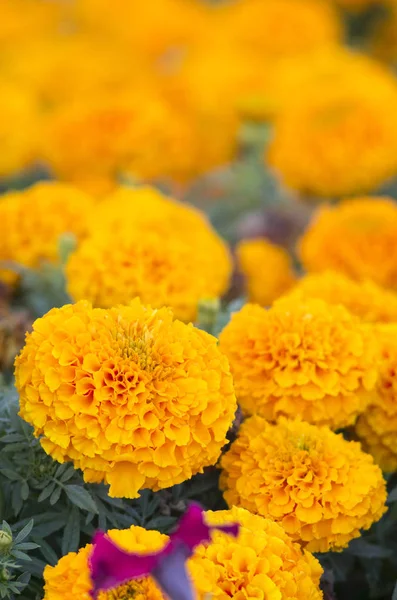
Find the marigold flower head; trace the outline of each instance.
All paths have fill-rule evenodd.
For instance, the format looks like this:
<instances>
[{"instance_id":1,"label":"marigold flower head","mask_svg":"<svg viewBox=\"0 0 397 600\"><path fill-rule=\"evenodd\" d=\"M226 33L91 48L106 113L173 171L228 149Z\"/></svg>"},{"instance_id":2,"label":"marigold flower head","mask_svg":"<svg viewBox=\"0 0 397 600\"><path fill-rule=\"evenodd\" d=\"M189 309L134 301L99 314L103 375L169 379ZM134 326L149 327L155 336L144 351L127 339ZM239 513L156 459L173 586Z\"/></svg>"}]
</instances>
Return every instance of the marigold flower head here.
<instances>
[{"instance_id":1,"label":"marigold flower head","mask_svg":"<svg viewBox=\"0 0 397 600\"><path fill-rule=\"evenodd\" d=\"M379 62L365 55L342 46L334 46L309 54L299 54L285 57L267 65L265 71L262 64L262 72L256 71L256 83L246 90L240 104L241 111L244 116L253 119L273 119L294 105L302 103L302 99L321 95L327 97L336 89L343 89L346 94L348 90L356 94L359 89L367 97L375 96L375 98L394 95L396 90L396 80L392 72Z\"/></svg>"},{"instance_id":2,"label":"marigold flower head","mask_svg":"<svg viewBox=\"0 0 397 600\"><path fill-rule=\"evenodd\" d=\"M63 600L67 595L80 600L91 600L92 583L90 578L89 563L89 556L92 550L92 545L90 544L76 552L72 552L61 558L55 566L46 566L44 573L45 586L44 591L44 600ZM134 525L130 529L122 530L112 530L108 532L109 537L124 549L131 552L142 553L160 551L168 539L166 535L161 534L157 531L150 531ZM132 597L138 600L164 600L164 597L152 578L146 577L139 580L135 580L112 591L99 593L99 600L123 600L128 597Z\"/></svg>"},{"instance_id":3,"label":"marigold flower head","mask_svg":"<svg viewBox=\"0 0 397 600\"><path fill-rule=\"evenodd\" d=\"M217 340L204 332L174 319L169 309L154 310L144 306L137 299L128 306L120 306L107 310L94 308L86 301L52 310L34 323L32 333L27 335L26 344L16 361L16 384L20 394L20 415L32 425L46 452L60 462L72 460L76 468L82 468L86 482L107 482L112 496L137 497L140 489L147 488L157 490L184 481L207 466L215 463L226 440L225 436L234 416L236 405L228 363L217 347Z\"/></svg>"},{"instance_id":4,"label":"marigold flower head","mask_svg":"<svg viewBox=\"0 0 397 600\"><path fill-rule=\"evenodd\" d=\"M267 160L278 173L286 185L310 196L330 196L335 197L371 192L391 177L397 174L397 119L390 109L395 103L397 94L378 94L366 93L360 85L356 90L352 85L345 88L331 88L326 93L320 88L317 92L313 91L282 111L275 123L274 136L266 155ZM368 86L372 85L369 79Z\"/></svg>"},{"instance_id":5,"label":"marigold flower head","mask_svg":"<svg viewBox=\"0 0 397 600\"><path fill-rule=\"evenodd\" d=\"M293 284L295 280L290 258L284 249L264 239L255 239L251 240L244 240L237 245L237 257L242 272L245 276L248 295L250 301L265 306L269 305L287 291Z\"/></svg>"},{"instance_id":6,"label":"marigold flower head","mask_svg":"<svg viewBox=\"0 0 397 600\"><path fill-rule=\"evenodd\" d=\"M206 513L208 523L212 525L221 525L234 521L240 524L240 535L235 539L220 532L214 532L212 544L198 547L190 562L190 571L199 593L199 597L203 598L209 593L215 598L223 599L227 596L239 600L246 598L266 598L270 600L319 600L323 597L318 584L323 570L317 560L308 552L292 541L282 528L271 519L265 519L233 505L232 510L226 510Z\"/></svg>"},{"instance_id":7,"label":"marigold flower head","mask_svg":"<svg viewBox=\"0 0 397 600\"><path fill-rule=\"evenodd\" d=\"M306 549L316 552L325 552L329 550L342 550L352 538L359 537L361 529L367 529L385 513L386 487L381 471L371 456L363 452L359 443L345 440L341 434L335 434L327 426L320 427L297 420L289 421L282 417L276 426L255 415L242 425L237 439L222 459L221 487L225 490L224 496L229 505L241 506L253 512L272 519L281 524L293 539L302 542Z\"/></svg>"},{"instance_id":8,"label":"marigold flower head","mask_svg":"<svg viewBox=\"0 0 397 600\"><path fill-rule=\"evenodd\" d=\"M218 11L221 27L220 31L234 43L264 58L275 59L288 55L293 55L299 53L308 53L338 43L341 35L341 27L336 13L330 3L319 0L238 0L220 7Z\"/></svg>"},{"instance_id":9,"label":"marigold flower head","mask_svg":"<svg viewBox=\"0 0 397 600\"><path fill-rule=\"evenodd\" d=\"M300 242L300 256L304 266L310 273L331 269L342 272L356 280L372 279L376 284L397 290L397 206L390 198L360 198L343 201L335 207L325 206L318 210Z\"/></svg>"},{"instance_id":10,"label":"marigold flower head","mask_svg":"<svg viewBox=\"0 0 397 600\"><path fill-rule=\"evenodd\" d=\"M269 519L264 519L241 508L223 511L207 512L205 518L209 525L215 526L237 521L240 525L239 536L234 540L223 532L213 532L211 544L198 546L188 564L198 599L203 600L210 593L216 598L222 599L227 595L238 600L247 597L265 597L271 600L320 600L319 580L322 570L317 560L308 552L292 541L281 527ZM62 600L65 596L65 591L82 600L89 600L91 585L89 577L88 561L91 550L90 544L76 553L71 553L61 558L55 567L48 566L45 570L45 600ZM167 543L167 537L155 531L148 531L133 525L129 530L109 532L110 538L129 552L146 553L160 550ZM109 592L101 592L98 600L123 600L129 593L140 600L165 600L152 578L145 577Z\"/></svg>"},{"instance_id":11,"label":"marigold flower head","mask_svg":"<svg viewBox=\"0 0 397 600\"><path fill-rule=\"evenodd\" d=\"M218 297L226 291L231 273L231 260L226 246L199 211L167 198L148 188L134 190L122 189L112 195L98 207L97 218L93 222L94 233L70 256L66 269L69 293L75 300L88 299L96 306L109 307L129 300L137 296L156 307L170 306L177 317L186 321L195 319L199 301L206 298Z\"/></svg>"},{"instance_id":12,"label":"marigold flower head","mask_svg":"<svg viewBox=\"0 0 397 600\"><path fill-rule=\"evenodd\" d=\"M139 0L117 0L111 5L105 0L80 0L74 5L75 21L86 30L91 31L111 39L116 38L120 39L130 55L137 55L144 59L148 59L155 64L170 52L183 51L191 46L201 34L207 23L210 11L206 5L198 0L152 0L148 3L143 3Z\"/></svg>"},{"instance_id":13,"label":"marigold flower head","mask_svg":"<svg viewBox=\"0 0 397 600\"><path fill-rule=\"evenodd\" d=\"M62 234L71 233L80 241L87 232L89 218L92 212L93 200L88 196L72 186L55 182L40 182L21 192L11 192L5 195L0 203L0 261L11 261L29 268L38 268L43 260L55 263L59 261L59 239ZM14 272L1 266L0 278L9 282L13 282L18 278Z\"/></svg>"},{"instance_id":14,"label":"marigold flower head","mask_svg":"<svg viewBox=\"0 0 397 600\"><path fill-rule=\"evenodd\" d=\"M330 304L342 304L351 312L366 322L379 323L397 322L397 294L379 286L370 280L358 282L337 271L326 271L322 272L309 274L300 279L288 294L289 299L293 297L301 300L312 298L322 299Z\"/></svg>"},{"instance_id":15,"label":"marigold flower head","mask_svg":"<svg viewBox=\"0 0 397 600\"><path fill-rule=\"evenodd\" d=\"M233 315L231 320L220 335L220 347L229 359L234 380L237 398L245 414L258 414L270 420L276 419L280 416L299 417L311 423L326 424L335 429L351 424L366 407L369 400L369 394L375 387L377 372L376 366L377 350L376 340L370 329L362 325L358 318L352 315L342 305L330 305L316 298L301 302L288 298L277 301L269 311L253 304L246 304L241 311Z\"/></svg>"},{"instance_id":16,"label":"marigold flower head","mask_svg":"<svg viewBox=\"0 0 397 600\"><path fill-rule=\"evenodd\" d=\"M37 103L35 98L28 88L19 87L4 81L0 81L0 135L2 142L2 149L0 161L0 177L10 176L16 172L32 165L38 157L39 113Z\"/></svg>"},{"instance_id":17,"label":"marigold flower head","mask_svg":"<svg viewBox=\"0 0 397 600\"><path fill-rule=\"evenodd\" d=\"M218 121L194 105L179 98L179 102L172 102L172 96L168 99L151 85L142 85L138 91L102 94L99 99L90 97L60 108L49 118L43 152L46 159L59 178L86 186L94 183L99 192L105 193L113 189L121 175L127 175L139 181L174 180L183 183L210 169L228 162L234 156L237 134L237 119L232 116ZM83 135L85 144L80 144Z\"/></svg>"},{"instance_id":18,"label":"marigold flower head","mask_svg":"<svg viewBox=\"0 0 397 600\"><path fill-rule=\"evenodd\" d=\"M371 398L370 404L366 410L359 418L356 425L356 431L363 444L364 448L374 456L375 461L379 464L383 471L392 472L397 470L397 324L388 324L375 327L381 348L381 354L380 373L375 394Z\"/></svg>"}]
</instances>

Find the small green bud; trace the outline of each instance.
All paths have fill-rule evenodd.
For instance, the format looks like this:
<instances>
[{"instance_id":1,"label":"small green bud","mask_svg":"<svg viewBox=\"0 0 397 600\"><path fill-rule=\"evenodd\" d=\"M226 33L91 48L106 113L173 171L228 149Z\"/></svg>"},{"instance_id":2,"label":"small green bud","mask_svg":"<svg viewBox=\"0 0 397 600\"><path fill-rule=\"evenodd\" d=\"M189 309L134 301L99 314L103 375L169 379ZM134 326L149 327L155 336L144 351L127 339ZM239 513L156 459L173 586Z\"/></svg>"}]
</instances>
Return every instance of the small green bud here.
<instances>
[{"instance_id":1,"label":"small green bud","mask_svg":"<svg viewBox=\"0 0 397 600\"><path fill-rule=\"evenodd\" d=\"M3 567L0 572L0 581L4 582L9 580L11 576L10 571L5 567Z\"/></svg>"},{"instance_id":2,"label":"small green bud","mask_svg":"<svg viewBox=\"0 0 397 600\"><path fill-rule=\"evenodd\" d=\"M203 329L209 333L213 333L216 324L220 309L220 302L219 298L209 298L200 300L198 305L198 309L197 322L199 327Z\"/></svg>"},{"instance_id":3,"label":"small green bud","mask_svg":"<svg viewBox=\"0 0 397 600\"><path fill-rule=\"evenodd\" d=\"M7 532L3 530L0 530L0 554L4 554L8 551L12 544L13 540L12 535L11 535Z\"/></svg>"},{"instance_id":4,"label":"small green bud","mask_svg":"<svg viewBox=\"0 0 397 600\"><path fill-rule=\"evenodd\" d=\"M62 265L65 265L71 253L76 249L77 245L77 240L75 235L70 233L65 233L60 236L58 243L58 251L60 259Z\"/></svg>"}]
</instances>

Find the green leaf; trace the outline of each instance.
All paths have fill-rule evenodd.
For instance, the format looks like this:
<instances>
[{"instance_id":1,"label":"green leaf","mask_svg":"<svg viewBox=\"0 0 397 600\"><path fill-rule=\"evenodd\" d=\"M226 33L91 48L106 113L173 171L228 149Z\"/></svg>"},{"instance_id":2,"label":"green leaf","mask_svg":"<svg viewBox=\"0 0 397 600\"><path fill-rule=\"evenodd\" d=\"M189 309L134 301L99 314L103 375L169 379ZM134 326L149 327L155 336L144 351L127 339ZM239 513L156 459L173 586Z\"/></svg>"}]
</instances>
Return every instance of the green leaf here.
<instances>
[{"instance_id":1,"label":"green leaf","mask_svg":"<svg viewBox=\"0 0 397 600\"><path fill-rule=\"evenodd\" d=\"M391 503L397 502L397 485L390 493L388 496L387 501L388 504L392 504Z\"/></svg>"},{"instance_id":2,"label":"green leaf","mask_svg":"<svg viewBox=\"0 0 397 600\"><path fill-rule=\"evenodd\" d=\"M393 592L391 600L397 600L397 582L396 582Z\"/></svg>"},{"instance_id":3,"label":"green leaf","mask_svg":"<svg viewBox=\"0 0 397 600\"><path fill-rule=\"evenodd\" d=\"M51 505L55 505L58 501L61 495L62 489L60 486L57 486L51 495L50 499L49 501Z\"/></svg>"},{"instance_id":4,"label":"green leaf","mask_svg":"<svg viewBox=\"0 0 397 600\"><path fill-rule=\"evenodd\" d=\"M49 497L52 493L53 492L56 485L56 484L57 483L52 481L42 491L38 497L38 500L37 500L39 503L43 501Z\"/></svg>"},{"instance_id":5,"label":"green leaf","mask_svg":"<svg viewBox=\"0 0 397 600\"><path fill-rule=\"evenodd\" d=\"M347 553L358 557L370 559L381 558L388 558L393 554L392 550L373 544L367 542L363 539L358 539L352 540L349 546L345 551Z\"/></svg>"},{"instance_id":6,"label":"green leaf","mask_svg":"<svg viewBox=\"0 0 397 600\"><path fill-rule=\"evenodd\" d=\"M29 487L28 483L25 481L24 481L21 486L21 497L23 501L26 501L28 499L30 490Z\"/></svg>"},{"instance_id":7,"label":"green leaf","mask_svg":"<svg viewBox=\"0 0 397 600\"><path fill-rule=\"evenodd\" d=\"M17 535L15 538L14 543L17 544L21 542L27 537L28 537L32 530L34 524L34 520L32 518L23 528Z\"/></svg>"},{"instance_id":8,"label":"green leaf","mask_svg":"<svg viewBox=\"0 0 397 600\"><path fill-rule=\"evenodd\" d=\"M6 477L8 479L12 481L16 481L21 480L21 476L19 474L12 470L2 468L4 469L0 469L0 473Z\"/></svg>"},{"instance_id":9,"label":"green leaf","mask_svg":"<svg viewBox=\"0 0 397 600\"><path fill-rule=\"evenodd\" d=\"M58 562L59 558L53 549L43 538L33 537L40 549L40 551L43 556L48 563L53 566Z\"/></svg>"},{"instance_id":10,"label":"green leaf","mask_svg":"<svg viewBox=\"0 0 397 600\"><path fill-rule=\"evenodd\" d=\"M75 485L66 485L65 488L66 493L71 502L80 509L95 513L96 514L98 513L98 509L95 502L91 496L85 488L81 486Z\"/></svg>"},{"instance_id":11,"label":"green leaf","mask_svg":"<svg viewBox=\"0 0 397 600\"><path fill-rule=\"evenodd\" d=\"M63 555L77 550L79 546L80 536L80 517L78 509L74 506L70 511L63 535L61 547Z\"/></svg>"}]
</instances>

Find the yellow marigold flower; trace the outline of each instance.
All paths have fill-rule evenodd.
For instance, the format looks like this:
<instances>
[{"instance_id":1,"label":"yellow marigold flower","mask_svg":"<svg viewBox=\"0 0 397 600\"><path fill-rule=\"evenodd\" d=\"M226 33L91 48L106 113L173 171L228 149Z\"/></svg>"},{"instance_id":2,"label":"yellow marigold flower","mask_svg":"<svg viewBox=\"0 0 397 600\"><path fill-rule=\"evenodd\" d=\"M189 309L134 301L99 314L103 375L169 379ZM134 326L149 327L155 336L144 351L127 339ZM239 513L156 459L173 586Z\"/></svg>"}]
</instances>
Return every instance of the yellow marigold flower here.
<instances>
[{"instance_id":1,"label":"yellow marigold flower","mask_svg":"<svg viewBox=\"0 0 397 600\"><path fill-rule=\"evenodd\" d=\"M300 279L288 294L289 298L299 298L300 301L304 299L313 298L321 299L330 304L342 304L351 312L367 322L380 323L397 322L397 294L379 286L370 280L358 282L337 271L325 271L320 273L309 274Z\"/></svg>"},{"instance_id":2,"label":"yellow marigold flower","mask_svg":"<svg viewBox=\"0 0 397 600\"><path fill-rule=\"evenodd\" d=\"M88 220L92 214L93 200L82 192L71 186L55 182L41 182L21 192L11 192L2 197L0 204L0 261L11 261L29 268L38 268L41 262L49 261L56 264L59 260L59 239L62 234L71 233L79 240L87 233L88 225ZM12 271L0 266L0 279L10 282L16 281L17 275Z\"/></svg>"},{"instance_id":3,"label":"yellow marigold flower","mask_svg":"<svg viewBox=\"0 0 397 600\"><path fill-rule=\"evenodd\" d=\"M120 39L131 56L137 55L144 59L149 59L152 63L167 57L168 53L183 51L194 43L206 26L210 11L206 4L198 0L152 0L148 3L137 0L116 0L111 6L107 0L80 0L73 6L76 22L86 30L99 34L106 39Z\"/></svg>"},{"instance_id":4,"label":"yellow marigold flower","mask_svg":"<svg viewBox=\"0 0 397 600\"><path fill-rule=\"evenodd\" d=\"M223 35L241 47L265 58L276 59L286 55L316 51L323 47L339 43L341 35L341 29L337 14L329 2L320 0L238 0L222 6L218 9L221 36Z\"/></svg>"},{"instance_id":5,"label":"yellow marigold flower","mask_svg":"<svg viewBox=\"0 0 397 600\"><path fill-rule=\"evenodd\" d=\"M218 297L226 291L231 273L231 260L226 246L213 230L203 214L195 209L164 197L149 188L130 190L122 188L98 207L97 219L93 221L94 233L70 256L66 269L69 293L75 300L88 299L96 306L109 307L128 301L136 296L156 307L170 306L177 317L187 321L195 319L199 301L206 298Z\"/></svg>"},{"instance_id":6,"label":"yellow marigold flower","mask_svg":"<svg viewBox=\"0 0 397 600\"><path fill-rule=\"evenodd\" d=\"M328 196L337 197L368 192L376 188L389 178L397 174L397 119L390 107L395 105L397 94L378 94L366 93L362 86L355 88L351 87L329 89L325 95L321 88L301 97L300 101L293 104L281 112L275 123L274 136L266 155L270 164L279 174L285 184L309 196Z\"/></svg>"},{"instance_id":7,"label":"yellow marigold flower","mask_svg":"<svg viewBox=\"0 0 397 600\"><path fill-rule=\"evenodd\" d=\"M287 298L280 300L269 310L250 304L245 305L241 311L233 315L231 320L220 335L220 347L229 359L235 384L236 394L245 414L258 414L272 421L280 416L299 417L311 423L325 424L335 429L351 424L366 407L369 400L369 394L375 387L377 372L376 366L377 348L375 336L341 305L330 305L321 300L312 299L302 302Z\"/></svg>"},{"instance_id":8,"label":"yellow marigold flower","mask_svg":"<svg viewBox=\"0 0 397 600\"><path fill-rule=\"evenodd\" d=\"M209 524L223 524L231 521L240 523L240 533L236 540L219 532L214 532L212 544L198 546L189 562L189 568L199 600L204 600L208 594L221 600L227 596L239 600L248 597L265 597L269 600L320 600L322 595L319 589L319 581L322 570L317 560L308 552L292 541L282 528L272 521L250 513L242 508L234 508L228 511L206 512L206 519ZM55 567L47 566L44 573L45 585L45 600L63 600L66 591L78 600L88 600L91 586L88 567L88 556L91 549L91 545L61 558ZM144 553L160 550L168 538L155 531L147 531L135 525L127 530L109 532L110 537L127 551ZM145 577L111 591L100 593L99 600L123 600L130 595L139 600L165 600L151 577Z\"/></svg>"},{"instance_id":9,"label":"yellow marigold flower","mask_svg":"<svg viewBox=\"0 0 397 600\"><path fill-rule=\"evenodd\" d=\"M128 306L120 306L108 310L92 308L86 301L52 310L33 324L33 334L28 334L25 346L16 361L16 384L20 394L20 415L33 425L45 451L60 462L72 460L76 468L82 468L86 482L104 481L109 484L111 496L137 497L140 489L147 488L158 490L184 481L207 466L215 463L226 440L225 436L232 421L236 406L232 381L227 360L219 351L216 339L202 331L174 319L169 309L154 310L144 306L137 299Z\"/></svg>"},{"instance_id":10,"label":"yellow marigold flower","mask_svg":"<svg viewBox=\"0 0 397 600\"><path fill-rule=\"evenodd\" d=\"M106 91L98 96L89 96L61 107L49 116L43 142L43 156L59 178L76 183L82 186L94 180L96 189L105 193L113 189L121 176L128 176L139 181L171 180L184 183L214 167L228 163L235 154L238 126L237 117L227 111L224 118L218 109L214 116L189 98L186 89L176 93L172 85L168 91L161 91L154 82L145 81L132 90Z\"/></svg>"},{"instance_id":11,"label":"yellow marigold flower","mask_svg":"<svg viewBox=\"0 0 397 600\"><path fill-rule=\"evenodd\" d=\"M380 374L376 390L377 394L372 395L370 404L364 413L360 416L356 426L356 431L363 443L365 449L373 455L376 461L385 472L392 472L397 470L397 324L389 324L376 327L376 332L381 345L382 359L380 366Z\"/></svg>"},{"instance_id":12,"label":"yellow marigold flower","mask_svg":"<svg viewBox=\"0 0 397 600\"><path fill-rule=\"evenodd\" d=\"M46 566L44 573L44 600L63 600L67 596L80 600L91 600L90 592L92 588L89 570L88 561L92 546L89 544L76 553L72 552L61 558L55 566ZM112 530L107 533L120 547L131 552L142 553L156 552L164 546L168 537L156 531L150 531L134 525L130 529L122 530ZM146 577L131 582L116 589L108 592L100 592L98 600L126 600L126 598L133 598L137 600L164 600L164 597L152 578Z\"/></svg>"},{"instance_id":13,"label":"yellow marigold flower","mask_svg":"<svg viewBox=\"0 0 397 600\"><path fill-rule=\"evenodd\" d=\"M36 101L28 88L19 87L1 80L0 85L0 138L2 142L2 149L0 161L0 177L10 176L16 172L32 165L38 157L39 113Z\"/></svg>"},{"instance_id":14,"label":"yellow marigold flower","mask_svg":"<svg viewBox=\"0 0 397 600\"><path fill-rule=\"evenodd\" d=\"M304 266L310 272L317 272L329 269L339 271L357 280L372 279L376 284L397 290L397 206L391 198L374 198L346 199L335 207L327 206L321 208L316 212L312 221L300 242L300 256Z\"/></svg>"},{"instance_id":15,"label":"yellow marigold flower","mask_svg":"<svg viewBox=\"0 0 397 600\"><path fill-rule=\"evenodd\" d=\"M323 597L318 585L323 570L317 560L308 552L292 541L282 528L272 520L252 514L242 508L234 507L230 510L206 512L207 522L213 525L218 525L236 522L240 523L240 532L237 539L233 539L220 532L214 532L212 543L206 546L198 546L190 562L190 570L200 598L205 598L208 593L215 599L223 600L229 598L240 600L247 598L265 598L269 600L319 600Z\"/></svg>"},{"instance_id":16,"label":"yellow marigold flower","mask_svg":"<svg viewBox=\"0 0 397 600\"><path fill-rule=\"evenodd\" d=\"M350 540L359 536L362 529L367 529L385 513L386 488L380 468L375 465L371 456L363 452L359 443L345 440L342 435L333 433L329 428L312 425L298 420L292 421L282 418L276 426L255 415L242 425L237 439L222 459L221 487L225 490L224 495L229 505L236 505L279 522L294 540L301 541L307 550L317 552L340 550L346 546Z\"/></svg>"},{"instance_id":17,"label":"yellow marigold flower","mask_svg":"<svg viewBox=\"0 0 397 600\"><path fill-rule=\"evenodd\" d=\"M287 291L293 284L295 280L290 258L284 249L264 239L255 239L253 240L245 240L239 243L237 247L237 257L242 272L245 276L248 295L250 301L265 306L269 305Z\"/></svg>"},{"instance_id":18,"label":"yellow marigold flower","mask_svg":"<svg viewBox=\"0 0 397 600\"><path fill-rule=\"evenodd\" d=\"M360 89L366 97L372 96L376 97L396 94L396 79L392 72L379 62L366 55L353 51L342 46L336 46L309 54L289 56L266 65L266 69L256 70L256 79L255 84L245 90L240 103L241 112L246 117L253 119L272 119L297 103L302 103L302 98L308 98L314 95L326 97L336 89L351 90L355 93Z\"/></svg>"}]
</instances>

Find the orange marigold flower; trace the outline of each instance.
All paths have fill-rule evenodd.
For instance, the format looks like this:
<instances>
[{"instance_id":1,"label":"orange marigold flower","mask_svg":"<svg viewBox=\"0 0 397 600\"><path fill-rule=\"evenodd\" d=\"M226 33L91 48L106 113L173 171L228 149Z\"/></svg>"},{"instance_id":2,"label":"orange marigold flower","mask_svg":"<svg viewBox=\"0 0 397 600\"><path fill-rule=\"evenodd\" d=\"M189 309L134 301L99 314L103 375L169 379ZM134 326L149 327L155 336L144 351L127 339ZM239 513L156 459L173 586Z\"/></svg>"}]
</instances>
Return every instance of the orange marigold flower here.
<instances>
[{"instance_id":1,"label":"orange marigold flower","mask_svg":"<svg viewBox=\"0 0 397 600\"><path fill-rule=\"evenodd\" d=\"M169 97L159 89L155 82L143 80L136 88L91 95L73 103L64 105L50 115L44 134L43 155L59 178L77 183L81 186L95 182L95 188L104 193L113 189L122 175L139 181L172 180L184 183L211 168L227 163L234 156L236 143L238 122L234 115L224 118L217 112L218 120L189 100L183 90L178 94L169 92Z\"/></svg>"},{"instance_id":2,"label":"orange marigold flower","mask_svg":"<svg viewBox=\"0 0 397 600\"><path fill-rule=\"evenodd\" d=\"M323 597L318 585L322 569L317 560L308 552L292 541L282 528L272 521L250 513L244 509L235 507L231 510L205 513L208 524L219 525L235 521L240 523L240 532L236 540L220 532L213 532L213 541L208 545L199 546L188 563L198 599L204 600L209 593L215 598L221 600L227 596L239 600L246 597L265 597L269 600L319 600ZM91 585L89 577L88 558L91 548L90 544L76 553L70 553L59 560L56 566L47 566L44 573L45 585L45 600L60 600L67 593L80 600L89 600ZM155 531L147 531L135 525L127 530L109 532L110 537L126 551L144 553L160 550L166 543L168 537ZM151 577L145 577L108 592L101 592L99 600L123 600L130 595L139 600L165 600L163 596Z\"/></svg>"},{"instance_id":3,"label":"orange marigold flower","mask_svg":"<svg viewBox=\"0 0 397 600\"><path fill-rule=\"evenodd\" d=\"M304 266L310 272L317 272L332 269L342 272L357 280L371 279L376 283L385 287L397 289L397 206L391 198L373 198L346 199L334 207L329 206L323 207L316 212L312 221L300 242L300 256Z\"/></svg>"},{"instance_id":4,"label":"orange marigold flower","mask_svg":"<svg viewBox=\"0 0 397 600\"><path fill-rule=\"evenodd\" d=\"M266 306L270 305L293 285L295 278L292 267L291 260L287 252L283 248L272 243L264 239L255 239L253 240L245 240L239 243L237 247L237 255L239 264L242 272L245 275L249 301Z\"/></svg>"},{"instance_id":5,"label":"orange marigold flower","mask_svg":"<svg viewBox=\"0 0 397 600\"><path fill-rule=\"evenodd\" d=\"M220 347L229 359L235 384L236 394L245 414L258 414L270 420L274 420L281 415L299 417L311 423L324 424L336 429L353 423L358 415L365 410L369 400L369 394L375 387L377 372L376 366L377 352L376 340L370 329L363 326L357 317L351 315L342 305L330 305L321 300L312 299L302 302L287 298L280 300L269 310L250 304L245 305L241 311L235 314L220 336Z\"/></svg>"},{"instance_id":6,"label":"orange marigold flower","mask_svg":"<svg viewBox=\"0 0 397 600\"><path fill-rule=\"evenodd\" d=\"M282 111L275 123L274 136L266 153L266 157L270 164L279 174L286 185L310 196L337 197L369 192L397 174L397 118L390 108L395 105L397 97L397 86L392 94L378 94L366 93L361 84L357 89L353 86L332 88L325 93L322 88L304 95L299 102L294 103ZM368 86L372 85L369 79Z\"/></svg>"},{"instance_id":7,"label":"orange marigold flower","mask_svg":"<svg viewBox=\"0 0 397 600\"><path fill-rule=\"evenodd\" d=\"M372 457L362 451L359 443L345 440L342 435L333 433L329 428L312 425L298 420L292 421L282 418L275 426L257 415L243 423L237 439L222 459L221 484L227 504L240 506L280 523L294 540L301 541L306 549L317 552L343 549L352 538L359 537L361 529L367 529L385 513L386 487L381 471L374 463Z\"/></svg>"},{"instance_id":8,"label":"orange marigold flower","mask_svg":"<svg viewBox=\"0 0 397 600\"><path fill-rule=\"evenodd\" d=\"M136 296L156 307L170 306L177 317L187 321L195 319L199 301L206 298L218 297L227 290L232 267L230 256L225 244L217 235L200 211L167 198L148 188L130 190L122 188L98 207L97 217L93 222L93 233L70 257L66 270L69 292L75 300L88 299L96 306L108 307L128 301Z\"/></svg>"},{"instance_id":9,"label":"orange marigold flower","mask_svg":"<svg viewBox=\"0 0 397 600\"><path fill-rule=\"evenodd\" d=\"M61 600L68 596L81 600L91 600L92 583L90 577L88 561L92 547L90 543L76 553L72 552L61 558L55 566L46 566L44 573L44 600ZM156 531L152 531L133 525L130 529L122 530L112 530L107 533L123 550L142 554L161 550L167 540L167 536ZM99 594L98 600L124 600L129 597L138 600L164 600L164 597L154 581L151 577L145 577L128 583L108 592L103 592Z\"/></svg>"},{"instance_id":10,"label":"orange marigold flower","mask_svg":"<svg viewBox=\"0 0 397 600\"><path fill-rule=\"evenodd\" d=\"M321 48L336 44L340 41L341 33L341 27L337 14L328 2L320 0L238 0L219 7L218 14L220 25L220 34L230 39L231 43L238 43L244 50L248 50L264 58L275 59L288 55L317 51Z\"/></svg>"},{"instance_id":11,"label":"orange marigold flower","mask_svg":"<svg viewBox=\"0 0 397 600\"><path fill-rule=\"evenodd\" d=\"M376 327L376 332L381 346L382 360L380 366L380 374L376 390L378 392L372 396L370 404L364 413L360 416L356 426L356 432L362 441L364 448L374 456L375 460L385 472L392 472L397 470L397 324L388 324Z\"/></svg>"},{"instance_id":12,"label":"orange marigold flower","mask_svg":"<svg viewBox=\"0 0 397 600\"><path fill-rule=\"evenodd\" d=\"M43 260L55 263L59 261L59 239L62 234L71 233L80 241L87 232L89 218L92 214L93 200L82 192L71 186L55 182L41 182L21 192L11 192L5 195L0 203L0 261L11 261L29 268L38 268ZM0 278L9 282L14 282L17 278L16 273L0 265Z\"/></svg>"},{"instance_id":13,"label":"orange marigold flower","mask_svg":"<svg viewBox=\"0 0 397 600\"><path fill-rule=\"evenodd\" d=\"M241 109L244 116L253 119L264 119L273 118L297 103L301 103L303 97L309 97L320 94L327 97L336 89L350 90L355 93L360 89L366 97L371 96L376 97L395 94L396 86L396 80L392 72L379 62L364 54L359 53L343 46L334 46L309 54L299 54L285 57L266 66L265 72L256 70L256 77L255 84L245 89L241 105Z\"/></svg>"},{"instance_id":14,"label":"orange marigold flower","mask_svg":"<svg viewBox=\"0 0 397 600\"><path fill-rule=\"evenodd\" d=\"M301 300L312 298L322 299L330 304L342 304L352 313L356 315L366 322L381 323L397 322L397 293L381 287L370 280L358 282L337 271L324 271L324 272L309 274L300 279L288 294L289 299L293 297Z\"/></svg>"},{"instance_id":15,"label":"orange marigold flower","mask_svg":"<svg viewBox=\"0 0 397 600\"><path fill-rule=\"evenodd\" d=\"M319 600L323 597L318 584L323 570L315 557L291 540L282 528L272 520L266 519L235 506L230 510L206 512L207 520L211 525L220 525L235 522L240 523L240 532L238 538L234 539L220 532L214 532L211 544L197 548L190 562L190 571L201 599L209 594L215 599L233 598L239 600L246 598L264 598L272 600Z\"/></svg>"},{"instance_id":16,"label":"orange marigold flower","mask_svg":"<svg viewBox=\"0 0 397 600\"><path fill-rule=\"evenodd\" d=\"M27 87L19 87L1 80L0 109L0 137L2 144L2 150L0 160L0 177L7 177L32 165L39 156L38 146L39 132L39 112L35 97Z\"/></svg>"},{"instance_id":17,"label":"orange marigold flower","mask_svg":"<svg viewBox=\"0 0 397 600\"><path fill-rule=\"evenodd\" d=\"M215 463L226 440L225 436L234 416L236 404L228 362L218 349L216 339L202 331L176 320L168 309L156 310L143 306L137 298L128 306L119 306L108 310L92 308L86 301L52 310L33 324L33 333L27 335L26 344L16 361L16 384L20 394L20 415L33 426L45 451L60 462L71 460L77 468L82 468L86 482L107 482L112 496L137 497L140 489L147 488L158 490L184 481L207 466Z\"/></svg>"}]
</instances>

